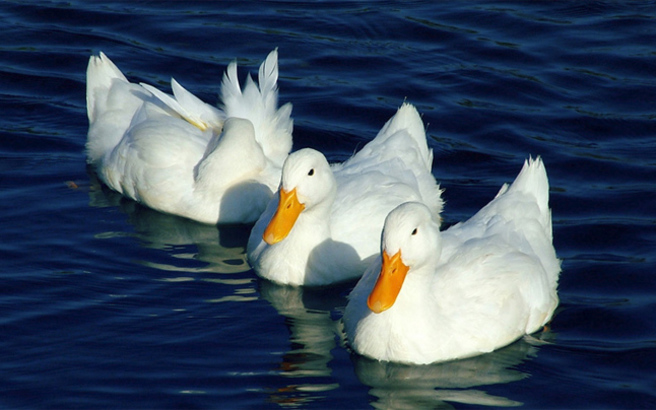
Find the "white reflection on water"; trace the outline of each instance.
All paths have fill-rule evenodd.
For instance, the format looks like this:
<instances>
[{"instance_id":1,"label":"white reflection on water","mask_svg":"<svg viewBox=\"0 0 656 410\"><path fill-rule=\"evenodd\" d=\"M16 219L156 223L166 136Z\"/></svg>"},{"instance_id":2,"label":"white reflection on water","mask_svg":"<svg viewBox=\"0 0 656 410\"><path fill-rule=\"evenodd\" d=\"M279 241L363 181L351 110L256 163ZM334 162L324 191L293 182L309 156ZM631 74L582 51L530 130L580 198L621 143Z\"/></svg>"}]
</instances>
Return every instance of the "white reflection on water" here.
<instances>
[{"instance_id":1,"label":"white reflection on water","mask_svg":"<svg viewBox=\"0 0 656 410\"><path fill-rule=\"evenodd\" d=\"M373 405L377 408L433 408L443 406L448 402L453 402L486 406L519 406L521 403L511 399L488 394L482 387L497 384L503 384L521 380L530 376L516 367L525 360L536 355L538 347L523 339L505 348L488 354L468 359L430 365L408 365L377 361L359 356L354 358L356 374L363 383L371 387L370 392L377 399Z\"/></svg>"},{"instance_id":2,"label":"white reflection on water","mask_svg":"<svg viewBox=\"0 0 656 410\"><path fill-rule=\"evenodd\" d=\"M128 223L134 227L134 232L105 232L97 234L96 238L111 238L116 236L133 237L138 239L144 248L164 250L167 254L166 259L136 261L142 265L166 272L181 272L181 276L173 277L167 276L158 280L169 282L180 282L198 280L228 285L236 287L233 296L210 300L210 302L233 301L248 301L258 299L252 285L252 275L234 275L251 271L246 258L245 246L251 227L247 225L231 225L213 226L201 224L187 219L154 211L122 196L101 185L91 171L90 174L91 184L89 188L90 205L94 207L118 207L127 217ZM191 276L199 273L220 274L212 275Z\"/></svg>"},{"instance_id":3,"label":"white reflection on water","mask_svg":"<svg viewBox=\"0 0 656 410\"><path fill-rule=\"evenodd\" d=\"M296 406L323 398L322 392L340 388L331 376L332 370L329 363L334 359L330 351L338 347L339 322L331 318L331 312L336 306L345 305L345 300L336 289L305 289L300 287L284 286L263 279L258 282L261 299L267 300L276 309L279 314L285 317L290 336L291 349L283 354L282 359L277 370L279 375L292 379L300 379L270 393L270 400L282 406Z\"/></svg>"},{"instance_id":4,"label":"white reflection on water","mask_svg":"<svg viewBox=\"0 0 656 410\"><path fill-rule=\"evenodd\" d=\"M468 359L438 364L418 366L376 361L355 354L351 355L357 377L364 384L370 387L369 394L375 398L371 404L377 408L422 408L451 407L450 403L460 403L487 406L520 407L521 402L487 393L484 386L515 382L530 376L517 366L536 355L540 344L547 342L553 335L547 332L539 335L541 340L531 337L526 337L507 347L491 353ZM340 315L346 303L347 287L324 288L312 289L278 285L262 279L259 283L260 296L266 300L285 318L290 334L291 349L283 355L278 371L282 376L299 379L297 383L292 383L270 394L271 400L282 405L298 405L323 398L319 392L339 388L331 377L332 350L345 346Z\"/></svg>"}]
</instances>

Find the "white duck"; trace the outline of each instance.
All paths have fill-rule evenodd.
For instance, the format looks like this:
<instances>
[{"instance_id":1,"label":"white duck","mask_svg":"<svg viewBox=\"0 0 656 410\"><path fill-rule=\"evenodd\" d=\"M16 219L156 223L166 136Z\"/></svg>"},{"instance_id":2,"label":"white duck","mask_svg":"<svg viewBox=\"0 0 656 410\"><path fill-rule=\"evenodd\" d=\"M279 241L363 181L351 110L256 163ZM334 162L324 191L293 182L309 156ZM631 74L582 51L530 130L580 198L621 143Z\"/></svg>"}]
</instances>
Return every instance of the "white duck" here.
<instances>
[{"instance_id":1,"label":"white duck","mask_svg":"<svg viewBox=\"0 0 656 410\"><path fill-rule=\"evenodd\" d=\"M457 224L440 233L434 212L419 203L406 203L393 210L386 219L381 242L381 257L365 273L352 292L343 317L347 338L355 352L379 360L423 364L468 357L495 350L540 329L549 322L558 303L557 284L560 268L552 243L551 213L548 204L548 181L543 162L539 159L526 161L523 168L510 188L506 183L492 201L466 222Z\"/></svg>"},{"instance_id":2,"label":"white duck","mask_svg":"<svg viewBox=\"0 0 656 410\"><path fill-rule=\"evenodd\" d=\"M223 111L204 103L172 79L173 97L150 86L130 83L117 67L102 53L90 58L87 73L87 110L90 123L87 144L88 162L95 166L101 180L111 188L128 197L156 210L185 217L209 224L224 223L252 223L259 217L279 185L282 165L292 146L291 104L287 104L278 109L277 80L278 76L277 53L274 49L259 69L259 88L249 76L242 93L238 80L236 62L230 64L223 79L221 91Z\"/></svg>"},{"instance_id":3,"label":"white duck","mask_svg":"<svg viewBox=\"0 0 656 410\"><path fill-rule=\"evenodd\" d=\"M303 149L289 155L283 166L281 187L252 230L247 247L249 260L258 275L278 283L296 285L326 285L360 277L379 250L378 244L385 217L396 206L407 201L418 201L427 205L437 215L442 209L441 191L431 172L433 155L427 144L423 122L413 105L405 103L385 125L376 137L351 158L343 163L330 166L322 154L312 149Z\"/></svg>"}]
</instances>

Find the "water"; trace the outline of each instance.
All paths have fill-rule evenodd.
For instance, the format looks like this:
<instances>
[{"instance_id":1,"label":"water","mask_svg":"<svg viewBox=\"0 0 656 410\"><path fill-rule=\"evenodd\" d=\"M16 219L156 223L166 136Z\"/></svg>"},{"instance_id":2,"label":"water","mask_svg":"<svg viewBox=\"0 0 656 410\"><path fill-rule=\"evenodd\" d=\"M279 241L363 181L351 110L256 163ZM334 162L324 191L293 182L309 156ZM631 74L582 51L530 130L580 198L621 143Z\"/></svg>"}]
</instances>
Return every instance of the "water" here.
<instances>
[{"instance_id":1,"label":"water","mask_svg":"<svg viewBox=\"0 0 656 410\"><path fill-rule=\"evenodd\" d=\"M0 408L305 408L434 407L621 408L656 407L656 122L656 5L645 2L341 2L183 2L147 3L70 1L66 2L2 2L0 48L0 276ZM323 150L332 161L343 160L369 140L405 99L417 106L428 126L429 142L435 153L434 174L446 190L445 225L467 218L492 198L502 183L512 180L528 155L542 155L550 175L555 247L563 262L559 291L561 303L550 330L478 358L432 366L404 366L374 362L350 353L343 344L340 319L352 284L316 291L281 287L259 280L244 260L248 226L210 227L150 211L105 189L85 166L84 145L86 137L85 70L89 55L102 50L134 81L145 81L166 90L171 76L207 102L215 103L223 69L238 57L241 77L253 72L273 47L280 48L280 102L294 102L294 149L309 146Z\"/></svg>"}]
</instances>

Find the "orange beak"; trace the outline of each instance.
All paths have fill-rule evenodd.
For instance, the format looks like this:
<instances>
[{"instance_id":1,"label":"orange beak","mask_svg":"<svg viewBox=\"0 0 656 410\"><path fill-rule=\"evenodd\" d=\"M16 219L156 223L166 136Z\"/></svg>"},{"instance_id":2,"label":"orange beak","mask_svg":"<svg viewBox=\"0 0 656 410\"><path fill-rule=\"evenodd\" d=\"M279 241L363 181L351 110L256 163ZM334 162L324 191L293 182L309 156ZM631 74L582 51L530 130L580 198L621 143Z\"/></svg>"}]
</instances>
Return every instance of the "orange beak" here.
<instances>
[{"instance_id":1,"label":"orange beak","mask_svg":"<svg viewBox=\"0 0 656 410\"><path fill-rule=\"evenodd\" d=\"M263 239L267 244L272 245L281 241L289 234L301 212L305 209L305 205L301 204L297 197L295 188L288 192L281 188L280 191L280 198L278 207L273 217L270 221L263 235Z\"/></svg>"},{"instance_id":2,"label":"orange beak","mask_svg":"<svg viewBox=\"0 0 656 410\"><path fill-rule=\"evenodd\" d=\"M384 250L382 254L383 258L382 268L376 283L367 300L368 307L375 313L380 313L392 307L400 291L409 268L402 262L401 255L400 249L394 256L390 257Z\"/></svg>"}]
</instances>

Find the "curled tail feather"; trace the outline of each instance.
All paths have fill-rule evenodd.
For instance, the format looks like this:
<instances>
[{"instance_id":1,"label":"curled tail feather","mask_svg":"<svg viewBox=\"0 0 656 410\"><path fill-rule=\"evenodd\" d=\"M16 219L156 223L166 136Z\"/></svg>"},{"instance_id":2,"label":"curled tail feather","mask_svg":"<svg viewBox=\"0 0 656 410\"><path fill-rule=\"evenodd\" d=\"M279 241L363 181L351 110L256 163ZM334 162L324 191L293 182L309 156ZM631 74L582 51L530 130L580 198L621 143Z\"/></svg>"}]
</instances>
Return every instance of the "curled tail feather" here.
<instances>
[{"instance_id":1,"label":"curled tail feather","mask_svg":"<svg viewBox=\"0 0 656 410\"><path fill-rule=\"evenodd\" d=\"M237 62L231 62L226 71L222 82L221 95L224 110L228 118L233 117L242 118L250 120L254 126L256 138L261 145L267 157L281 166L292 147L292 132L293 122L291 118L291 104L287 103L278 109L278 90L277 86L278 74L278 54L276 48L267 57L260 67L258 77L259 86L248 75L245 86L241 89L237 75Z\"/></svg>"},{"instance_id":2,"label":"curled tail feather","mask_svg":"<svg viewBox=\"0 0 656 410\"><path fill-rule=\"evenodd\" d=\"M113 62L101 51L98 56L91 56L88 63L87 72L87 85L86 89L87 111L89 121L92 122L97 118L97 106L99 98L106 98L107 91L111 86L114 79L118 79L127 83L127 79Z\"/></svg>"},{"instance_id":3,"label":"curled tail feather","mask_svg":"<svg viewBox=\"0 0 656 410\"><path fill-rule=\"evenodd\" d=\"M510 191L521 191L530 193L536 197L537 203L543 215L549 213L549 184L545 166L541 158L539 156L534 159L531 157L525 161L522 169L513 183L507 190Z\"/></svg>"}]
</instances>

